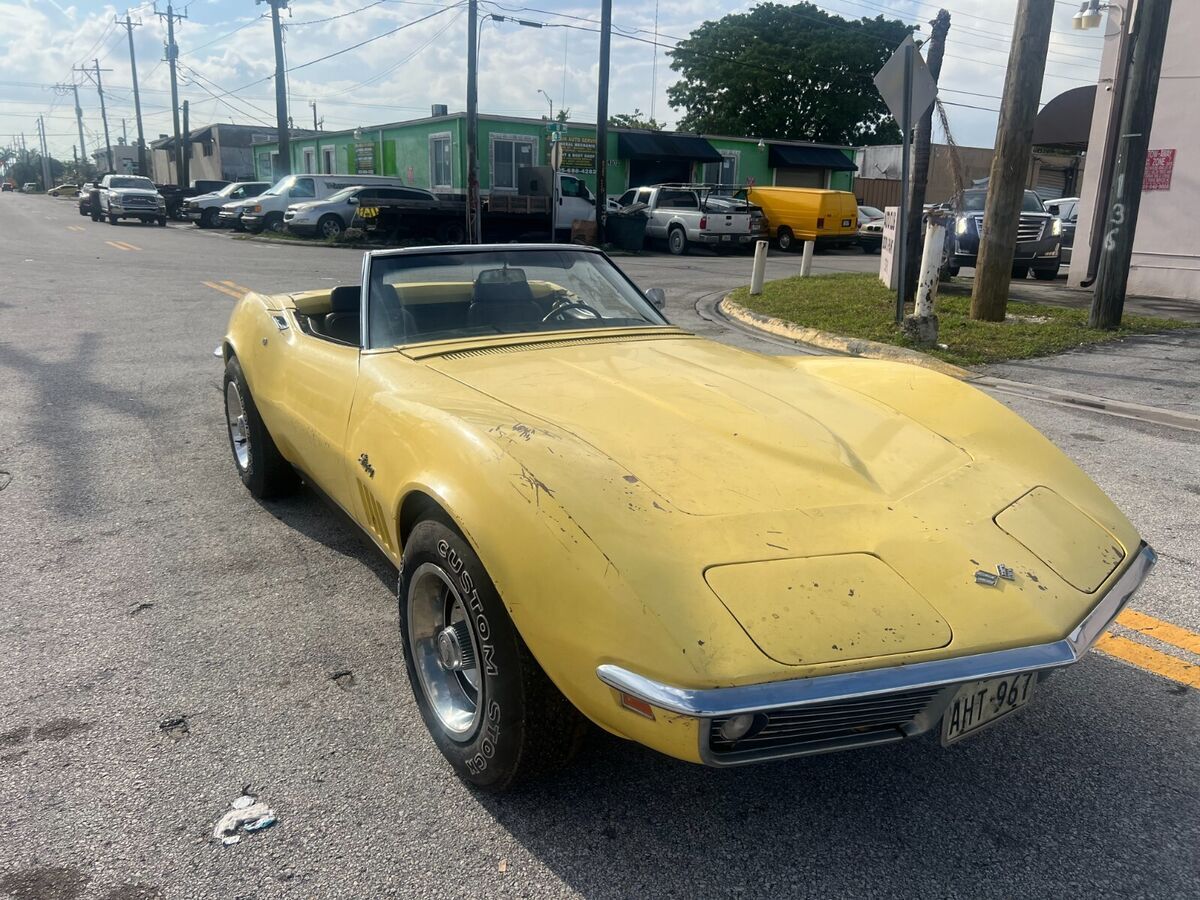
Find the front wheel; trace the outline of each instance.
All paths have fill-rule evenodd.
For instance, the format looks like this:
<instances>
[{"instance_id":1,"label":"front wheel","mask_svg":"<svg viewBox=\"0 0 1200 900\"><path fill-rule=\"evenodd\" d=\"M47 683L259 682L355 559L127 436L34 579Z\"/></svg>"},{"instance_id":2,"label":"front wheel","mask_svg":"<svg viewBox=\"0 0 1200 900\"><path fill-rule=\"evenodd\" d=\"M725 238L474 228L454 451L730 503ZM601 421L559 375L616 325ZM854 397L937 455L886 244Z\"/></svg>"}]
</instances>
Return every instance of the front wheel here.
<instances>
[{"instance_id":1,"label":"front wheel","mask_svg":"<svg viewBox=\"0 0 1200 900\"><path fill-rule=\"evenodd\" d=\"M1044 281L1052 281L1057 279L1059 274L1059 266L1053 268L1039 269L1034 269L1033 273L1036 279Z\"/></svg>"},{"instance_id":2,"label":"front wheel","mask_svg":"<svg viewBox=\"0 0 1200 900\"><path fill-rule=\"evenodd\" d=\"M211 228L216 227L217 223L218 209L204 209L198 223L199 227L204 228Z\"/></svg>"},{"instance_id":3,"label":"front wheel","mask_svg":"<svg viewBox=\"0 0 1200 900\"><path fill-rule=\"evenodd\" d=\"M107 217L108 224L115 226L118 222L118 217L111 213L109 213Z\"/></svg>"},{"instance_id":4,"label":"front wheel","mask_svg":"<svg viewBox=\"0 0 1200 900\"><path fill-rule=\"evenodd\" d=\"M477 788L499 793L541 772L567 763L580 742L587 723L543 672L520 637L498 593L476 553L449 520L436 513L416 525L406 542L398 588L399 620L408 677L422 718L438 747L460 777Z\"/></svg>"},{"instance_id":5,"label":"front wheel","mask_svg":"<svg viewBox=\"0 0 1200 900\"><path fill-rule=\"evenodd\" d=\"M330 214L321 218L318 224L318 232L325 240L332 240L338 238L342 233L344 229L343 223L339 217L335 215Z\"/></svg>"},{"instance_id":6,"label":"front wheel","mask_svg":"<svg viewBox=\"0 0 1200 900\"><path fill-rule=\"evenodd\" d=\"M267 215L264 221L262 230L273 233L282 233L284 230L284 222L282 213L275 212Z\"/></svg>"},{"instance_id":7,"label":"front wheel","mask_svg":"<svg viewBox=\"0 0 1200 900\"><path fill-rule=\"evenodd\" d=\"M679 227L675 227L669 232L667 240L668 249L671 254L679 256L687 254L688 246L688 242L685 231Z\"/></svg>"},{"instance_id":8,"label":"front wheel","mask_svg":"<svg viewBox=\"0 0 1200 900\"><path fill-rule=\"evenodd\" d=\"M790 228L783 226L778 230L777 237L777 242L780 249L789 252L793 249L795 241L793 233Z\"/></svg>"},{"instance_id":9,"label":"front wheel","mask_svg":"<svg viewBox=\"0 0 1200 900\"><path fill-rule=\"evenodd\" d=\"M293 489L297 481L295 472L280 453L260 416L249 390L238 359L232 356L226 366L224 381L225 408L229 440L239 478L254 497L264 499L284 495Z\"/></svg>"},{"instance_id":10,"label":"front wheel","mask_svg":"<svg viewBox=\"0 0 1200 900\"><path fill-rule=\"evenodd\" d=\"M1027 278L1030 270L1029 267L1025 266L1013 265L1011 272L1011 280L1023 280Z\"/></svg>"}]
</instances>

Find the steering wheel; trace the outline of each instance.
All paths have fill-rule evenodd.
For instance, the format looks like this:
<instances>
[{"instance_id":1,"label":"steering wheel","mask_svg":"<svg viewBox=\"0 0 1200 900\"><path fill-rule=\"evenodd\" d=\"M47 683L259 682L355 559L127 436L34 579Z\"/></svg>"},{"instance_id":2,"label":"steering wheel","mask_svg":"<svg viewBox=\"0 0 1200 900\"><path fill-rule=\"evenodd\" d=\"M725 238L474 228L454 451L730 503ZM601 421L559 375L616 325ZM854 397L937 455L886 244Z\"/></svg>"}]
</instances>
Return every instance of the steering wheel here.
<instances>
[{"instance_id":1,"label":"steering wheel","mask_svg":"<svg viewBox=\"0 0 1200 900\"><path fill-rule=\"evenodd\" d=\"M604 317L592 307L580 301L568 301L556 305L541 321L545 323L556 317L561 317L563 313L569 310L574 309L585 311L592 317L598 320Z\"/></svg>"}]
</instances>

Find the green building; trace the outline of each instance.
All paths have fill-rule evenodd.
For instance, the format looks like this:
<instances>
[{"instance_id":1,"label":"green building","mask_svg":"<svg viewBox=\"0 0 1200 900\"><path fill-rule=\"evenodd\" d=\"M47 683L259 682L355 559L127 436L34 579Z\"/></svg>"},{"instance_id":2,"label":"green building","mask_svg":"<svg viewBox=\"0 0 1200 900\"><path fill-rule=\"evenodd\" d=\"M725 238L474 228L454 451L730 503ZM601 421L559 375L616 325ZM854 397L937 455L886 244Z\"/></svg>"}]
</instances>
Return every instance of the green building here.
<instances>
[{"instance_id":1,"label":"green building","mask_svg":"<svg viewBox=\"0 0 1200 900\"><path fill-rule=\"evenodd\" d=\"M664 182L692 182L823 187L852 191L855 168L852 148L799 142L610 128L608 132L608 194L615 197L631 187ZM296 137L291 140L292 173L368 174L400 177L412 185L439 191L466 192L466 117L462 112L382 125ZM553 124L537 119L481 115L479 119L480 190L517 190L517 170L523 166L555 164L562 171L578 175L595 191L595 125L583 123ZM277 143L256 143L253 148L257 178L274 181L278 167Z\"/></svg>"}]
</instances>

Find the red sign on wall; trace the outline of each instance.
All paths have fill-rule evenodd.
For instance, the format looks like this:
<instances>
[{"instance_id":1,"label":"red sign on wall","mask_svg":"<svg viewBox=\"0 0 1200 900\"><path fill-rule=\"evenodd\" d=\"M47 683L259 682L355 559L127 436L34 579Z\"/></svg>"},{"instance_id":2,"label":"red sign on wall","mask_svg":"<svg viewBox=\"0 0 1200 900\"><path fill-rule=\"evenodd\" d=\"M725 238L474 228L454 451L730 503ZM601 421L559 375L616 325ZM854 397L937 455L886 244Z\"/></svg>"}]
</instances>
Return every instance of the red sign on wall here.
<instances>
[{"instance_id":1,"label":"red sign on wall","mask_svg":"<svg viewBox=\"0 0 1200 900\"><path fill-rule=\"evenodd\" d=\"M1175 149L1148 150L1142 191L1163 190L1170 190L1176 151Z\"/></svg>"}]
</instances>

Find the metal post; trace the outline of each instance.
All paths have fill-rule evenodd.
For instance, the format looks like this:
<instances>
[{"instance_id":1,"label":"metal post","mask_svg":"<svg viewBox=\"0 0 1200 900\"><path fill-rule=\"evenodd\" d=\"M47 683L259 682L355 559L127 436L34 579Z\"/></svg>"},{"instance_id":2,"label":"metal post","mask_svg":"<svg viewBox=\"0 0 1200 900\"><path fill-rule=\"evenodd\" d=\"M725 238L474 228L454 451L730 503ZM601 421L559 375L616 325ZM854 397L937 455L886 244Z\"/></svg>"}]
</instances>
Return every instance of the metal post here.
<instances>
[{"instance_id":1,"label":"metal post","mask_svg":"<svg viewBox=\"0 0 1200 900\"><path fill-rule=\"evenodd\" d=\"M607 173L608 105L612 10L612 0L602 0L599 71L596 133L597 137L596 154L596 240L598 245L604 245L607 213Z\"/></svg>"},{"instance_id":2,"label":"metal post","mask_svg":"<svg viewBox=\"0 0 1200 900\"><path fill-rule=\"evenodd\" d=\"M282 27L279 13L281 8L287 8L289 0L265 0L270 4L275 60L275 88L278 156L279 164L273 175L277 179L292 173L292 156L287 94L286 69L283 46ZM256 0L257 4L264 0Z\"/></svg>"},{"instance_id":3,"label":"metal post","mask_svg":"<svg viewBox=\"0 0 1200 900\"><path fill-rule=\"evenodd\" d=\"M800 274L801 277L808 277L811 273L812 264L815 242L813 241L805 241L803 247Z\"/></svg>"},{"instance_id":4,"label":"metal post","mask_svg":"<svg viewBox=\"0 0 1200 900\"><path fill-rule=\"evenodd\" d=\"M765 274L765 268L768 252L768 241L760 240L756 242L753 264L750 291L751 296L761 295Z\"/></svg>"},{"instance_id":5,"label":"metal post","mask_svg":"<svg viewBox=\"0 0 1200 900\"><path fill-rule=\"evenodd\" d=\"M181 156L183 165L180 183L180 187L186 188L190 186L190 165L191 149L189 118L189 103L186 99L182 104L182 138L184 143Z\"/></svg>"},{"instance_id":6,"label":"metal post","mask_svg":"<svg viewBox=\"0 0 1200 900\"><path fill-rule=\"evenodd\" d=\"M142 23L132 23L131 18L127 12L124 22L116 19L116 24L123 24L127 31L129 53L137 131L137 147L138 175L147 175L145 153L145 145L143 125L134 44L132 36L132 28Z\"/></svg>"},{"instance_id":7,"label":"metal post","mask_svg":"<svg viewBox=\"0 0 1200 900\"><path fill-rule=\"evenodd\" d=\"M481 243L481 221L478 148L478 112L477 81L478 51L478 9L477 0L468 0L467 92L466 101L467 185L466 222L465 234L467 243L476 244Z\"/></svg>"},{"instance_id":8,"label":"metal post","mask_svg":"<svg viewBox=\"0 0 1200 900\"><path fill-rule=\"evenodd\" d=\"M907 201L909 190L911 155L913 56L915 49L911 43L906 43L904 50L904 79L901 128L902 134L901 194L898 212L899 219L894 248L899 255L898 276L896 291L895 321L898 325L903 319L907 273L906 246L907 222L908 218Z\"/></svg>"},{"instance_id":9,"label":"metal post","mask_svg":"<svg viewBox=\"0 0 1200 900\"><path fill-rule=\"evenodd\" d=\"M1090 327L1110 329L1118 327L1121 320L1139 211L1163 54L1171 8L1171 0L1141 0L1133 43L1133 56L1121 122L1119 154L1114 166L1114 184L1106 206L1097 208L1104 211L1105 231L1099 250L1100 256L1089 322Z\"/></svg>"}]
</instances>

